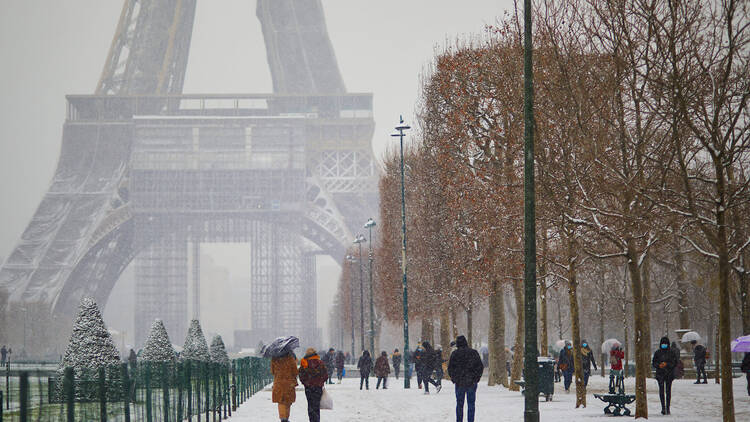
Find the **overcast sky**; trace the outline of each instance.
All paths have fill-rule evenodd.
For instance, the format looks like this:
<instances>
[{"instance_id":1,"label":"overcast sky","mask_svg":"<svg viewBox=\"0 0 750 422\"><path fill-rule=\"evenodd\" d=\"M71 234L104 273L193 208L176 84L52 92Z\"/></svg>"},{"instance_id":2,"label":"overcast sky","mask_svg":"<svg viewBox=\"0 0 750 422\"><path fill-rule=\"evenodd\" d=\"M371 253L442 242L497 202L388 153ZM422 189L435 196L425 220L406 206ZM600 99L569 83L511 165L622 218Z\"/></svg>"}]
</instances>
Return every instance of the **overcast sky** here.
<instances>
[{"instance_id":1,"label":"overcast sky","mask_svg":"<svg viewBox=\"0 0 750 422\"><path fill-rule=\"evenodd\" d=\"M0 0L0 187L0 257L7 257L30 219L49 183L58 159L65 108L64 95L93 93L111 42L122 6L122 0ZM389 135L401 112L410 122L418 92L420 74L433 55L436 47L457 36L480 32L513 5L512 0L323 0L329 33L348 92L374 92L374 114L377 125L372 147L379 157L393 139ZM184 89L185 93L246 93L271 91L271 82L259 24L255 16L255 0L198 0L191 48ZM319 308L323 317L329 310ZM326 292L330 286L320 286Z\"/></svg>"}]
</instances>

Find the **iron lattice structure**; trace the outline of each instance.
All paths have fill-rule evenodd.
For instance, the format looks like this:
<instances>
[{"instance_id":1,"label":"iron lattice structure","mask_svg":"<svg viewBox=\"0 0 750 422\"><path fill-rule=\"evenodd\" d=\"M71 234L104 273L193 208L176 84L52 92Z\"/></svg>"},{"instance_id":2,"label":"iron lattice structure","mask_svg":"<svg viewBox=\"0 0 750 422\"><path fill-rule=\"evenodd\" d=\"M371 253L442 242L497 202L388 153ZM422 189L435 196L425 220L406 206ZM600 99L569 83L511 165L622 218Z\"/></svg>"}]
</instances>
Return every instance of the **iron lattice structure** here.
<instances>
[{"instance_id":1,"label":"iron lattice structure","mask_svg":"<svg viewBox=\"0 0 750 422\"><path fill-rule=\"evenodd\" d=\"M136 344L142 343L154 318L162 318L174 342L182 342L188 321L200 308L198 283L200 243L213 242L250 242L252 331L238 335L242 343L251 344L283 334L296 334L310 341L318 340L315 299L316 290L315 255L326 254L338 260L353 237L351 232L377 209L377 172L371 150L373 128L371 94L347 94L327 32L321 0L258 0L256 13L262 27L274 92L266 95L183 95L182 90L196 5L195 0L126 0L95 95L69 96L59 163L49 188L17 246L0 270L0 287L8 291L11 303L44 303L55 316L71 317L81 296L92 295L103 307L122 271L135 259L136 291Z\"/></svg>"}]
</instances>

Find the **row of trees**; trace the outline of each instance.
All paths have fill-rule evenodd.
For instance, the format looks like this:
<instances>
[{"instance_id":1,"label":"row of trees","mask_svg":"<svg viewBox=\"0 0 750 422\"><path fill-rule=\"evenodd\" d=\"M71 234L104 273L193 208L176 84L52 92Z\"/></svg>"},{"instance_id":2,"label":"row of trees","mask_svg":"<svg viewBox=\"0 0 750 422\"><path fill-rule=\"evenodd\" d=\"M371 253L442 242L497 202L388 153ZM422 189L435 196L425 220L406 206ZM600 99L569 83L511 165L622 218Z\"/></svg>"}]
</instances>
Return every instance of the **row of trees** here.
<instances>
[{"instance_id":1,"label":"row of trees","mask_svg":"<svg viewBox=\"0 0 750 422\"><path fill-rule=\"evenodd\" d=\"M583 307L596 303L600 314L631 318L636 368L636 417L647 417L646 388L652 337L664 333L651 322L653 309L673 312L681 329L691 326L691 312L717 312L724 421L734 421L730 343L733 334L750 333L750 311L747 261L750 257L750 110L750 2L736 0L547 0L537 3L535 14L535 91L540 341L545 346L553 341L548 329L550 289L566 288L570 333L575 349L577 406L587 404L581 369L581 306L579 287L584 280L589 286ZM420 130L406 156L408 262L411 316L422 319L424 327L439 321L441 342L446 345L453 314L465 309L470 332L472 310L486 301L489 312L490 384L509 385L505 375L505 290L510 289L517 313L512 378L520 377L523 345L522 236L522 85L522 29L517 15L507 15L482 35L445 48L424 76L418 113ZM376 302L381 314L398 322L400 315L400 158L394 154L387 157L380 185L381 220L376 258ZM732 329L732 315L740 326Z\"/></svg>"}]
</instances>

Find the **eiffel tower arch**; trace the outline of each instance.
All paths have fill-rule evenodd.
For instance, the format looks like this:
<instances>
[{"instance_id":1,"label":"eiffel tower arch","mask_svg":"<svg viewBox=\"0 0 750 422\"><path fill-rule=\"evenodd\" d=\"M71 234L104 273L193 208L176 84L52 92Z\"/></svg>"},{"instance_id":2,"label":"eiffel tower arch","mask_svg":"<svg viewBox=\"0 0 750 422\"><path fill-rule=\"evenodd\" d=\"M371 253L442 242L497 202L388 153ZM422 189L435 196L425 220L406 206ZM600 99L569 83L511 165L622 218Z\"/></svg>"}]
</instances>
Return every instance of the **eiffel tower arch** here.
<instances>
[{"instance_id":1,"label":"eiffel tower arch","mask_svg":"<svg viewBox=\"0 0 750 422\"><path fill-rule=\"evenodd\" d=\"M134 261L136 279L135 344L141 344L154 317L163 319L175 342L181 342L187 329L190 277L197 277L201 242L243 242L251 244L251 330L245 337L245 343L293 333L308 341L317 341L316 289L315 256L328 255L340 260L357 227L377 210L377 170L370 146L373 132L372 94L353 94L346 91L328 35L321 0L258 0L256 14L261 24L274 93L223 95L182 93L196 4L196 0L126 0L94 95L69 95L59 161L49 188L18 243L0 270L0 287L9 292L9 303L44 303L55 317L71 318L82 295L93 296L103 307L123 270Z\"/></svg>"}]
</instances>

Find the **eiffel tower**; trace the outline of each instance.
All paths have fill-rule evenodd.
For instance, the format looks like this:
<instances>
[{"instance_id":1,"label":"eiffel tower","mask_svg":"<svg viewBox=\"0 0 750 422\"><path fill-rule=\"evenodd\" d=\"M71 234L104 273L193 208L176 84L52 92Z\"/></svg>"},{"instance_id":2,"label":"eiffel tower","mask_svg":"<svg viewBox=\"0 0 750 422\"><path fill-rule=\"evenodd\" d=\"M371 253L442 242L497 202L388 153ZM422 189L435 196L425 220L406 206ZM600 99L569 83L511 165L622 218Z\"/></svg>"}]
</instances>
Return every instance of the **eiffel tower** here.
<instances>
[{"instance_id":1,"label":"eiffel tower","mask_svg":"<svg viewBox=\"0 0 750 422\"><path fill-rule=\"evenodd\" d=\"M136 280L135 343L141 345L154 318L162 318L175 343L183 341L189 319L199 315L200 244L208 242L241 242L251 244L251 329L241 341L252 344L288 333L312 342L320 338L316 318L316 256L329 255L339 261L353 238L353 233L377 208L377 170L370 146L373 133L372 94L347 94L327 31L321 0L257 0L256 16L260 21L273 84L273 94L202 95L182 93L197 0L125 0L111 47L94 95L69 95L59 162L48 190L17 245L0 270L0 287L8 292L9 304L42 303L54 317L72 318L82 296L93 296L103 308L122 271L133 261Z\"/></svg>"}]
</instances>

